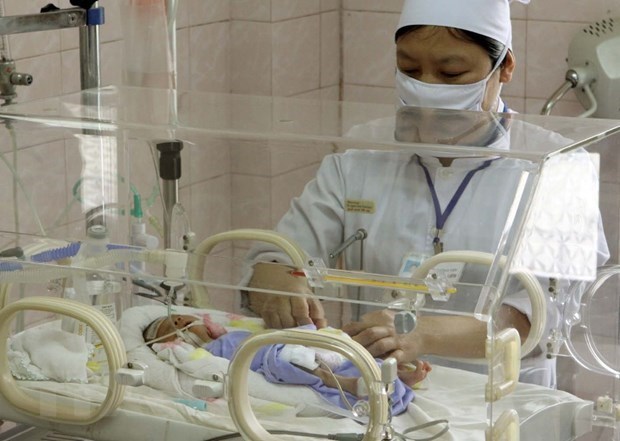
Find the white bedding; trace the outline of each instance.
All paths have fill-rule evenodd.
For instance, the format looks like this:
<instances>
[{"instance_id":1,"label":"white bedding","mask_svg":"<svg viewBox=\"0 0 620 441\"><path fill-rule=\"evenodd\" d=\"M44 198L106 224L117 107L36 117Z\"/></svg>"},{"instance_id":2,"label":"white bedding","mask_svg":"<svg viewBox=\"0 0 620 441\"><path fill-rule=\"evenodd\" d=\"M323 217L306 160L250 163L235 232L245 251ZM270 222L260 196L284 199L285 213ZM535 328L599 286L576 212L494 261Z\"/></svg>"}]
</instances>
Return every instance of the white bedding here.
<instances>
[{"instance_id":1,"label":"white bedding","mask_svg":"<svg viewBox=\"0 0 620 441\"><path fill-rule=\"evenodd\" d=\"M183 433L184 441L207 440L225 431L235 432L235 427L228 413L227 402L224 398L208 401L206 410L196 410L178 401L180 397L191 398L190 391L194 378L186 378L174 368L159 360L151 350L143 345L141 329L162 313L163 307L156 306L126 310L119 328L128 348L129 358L149 361L147 382L156 387L143 386L135 388L127 388L125 398L121 406L114 414L87 428L52 425L55 429L81 435L96 440L118 440L119 425L129 424L122 437L126 441L143 441L176 440L172 433ZM434 366L422 389L416 390L416 397L405 413L394 418L393 423L398 431L439 419L449 419L449 431L438 439L446 441L482 441L487 427L487 406L484 400L486 376L439 366ZM568 440L588 430L591 420L592 404L562 391L553 391L539 386L520 384L514 393L494 405L491 417L494 421L505 410L513 408L520 413L522 440ZM363 433L365 428L352 420L318 415L325 414L322 409L313 409L314 393L304 386L277 385L293 397L289 405L255 397L251 398L255 414L266 429L290 430L323 434L349 432ZM36 393L52 393L43 402L67 397L80 406L101 402L106 394L105 384L77 384L42 381L21 381L20 385ZM31 420L17 418L13 409L7 409L5 401L0 399L0 417L26 422ZM411 433L413 438L424 438L435 434L440 426ZM227 316L223 320L233 320L236 326L241 326L237 317ZM309 437L285 437L289 439L309 440ZM265 381L260 375L256 374L257 381ZM181 307L176 312L187 312Z\"/></svg>"}]
</instances>

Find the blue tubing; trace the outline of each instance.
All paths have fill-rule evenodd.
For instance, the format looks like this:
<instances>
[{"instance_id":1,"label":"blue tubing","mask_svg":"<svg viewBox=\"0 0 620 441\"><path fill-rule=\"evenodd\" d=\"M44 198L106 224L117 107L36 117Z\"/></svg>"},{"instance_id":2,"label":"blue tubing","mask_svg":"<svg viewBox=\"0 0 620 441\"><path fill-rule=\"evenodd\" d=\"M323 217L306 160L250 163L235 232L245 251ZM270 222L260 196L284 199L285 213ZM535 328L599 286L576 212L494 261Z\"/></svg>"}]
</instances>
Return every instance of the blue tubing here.
<instances>
[{"instance_id":1,"label":"blue tubing","mask_svg":"<svg viewBox=\"0 0 620 441\"><path fill-rule=\"evenodd\" d=\"M35 255L31 256L31 261L39 263L44 263L58 260L75 256L78 252L81 244L78 242L74 242L65 247L53 249L42 252Z\"/></svg>"}]
</instances>

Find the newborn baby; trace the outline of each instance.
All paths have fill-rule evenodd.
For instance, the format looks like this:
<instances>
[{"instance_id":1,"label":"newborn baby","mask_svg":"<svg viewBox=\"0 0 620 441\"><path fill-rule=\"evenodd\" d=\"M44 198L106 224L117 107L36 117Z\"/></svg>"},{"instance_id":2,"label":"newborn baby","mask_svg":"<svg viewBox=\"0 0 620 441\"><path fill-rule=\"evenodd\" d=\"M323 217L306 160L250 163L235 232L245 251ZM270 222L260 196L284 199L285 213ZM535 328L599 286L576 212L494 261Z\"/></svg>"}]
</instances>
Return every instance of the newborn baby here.
<instances>
[{"instance_id":1,"label":"newborn baby","mask_svg":"<svg viewBox=\"0 0 620 441\"><path fill-rule=\"evenodd\" d=\"M318 378L325 386L336 389L341 388L355 397L366 395L363 381L360 381L359 373L346 358L336 352L296 345L272 345L261 348L251 365L251 369L264 374L268 380L280 383L284 382L282 373L274 374L273 369L277 370L288 364ZM181 315L173 314L169 319L166 315L155 320L144 331L144 340L149 344L171 342L179 339L194 346L203 348L212 354L230 360L239 344L252 334L248 331L237 331L227 332L224 327L210 320L207 314L201 320L191 315ZM413 366L399 367L399 377L402 382L410 387L423 380L431 369L427 362L418 362ZM296 375L290 373L285 376L290 384L311 384L314 382L303 375ZM266 356L275 353L277 361L265 362ZM332 329L316 331L342 333L342 331ZM300 329L314 329L311 325Z\"/></svg>"}]
</instances>

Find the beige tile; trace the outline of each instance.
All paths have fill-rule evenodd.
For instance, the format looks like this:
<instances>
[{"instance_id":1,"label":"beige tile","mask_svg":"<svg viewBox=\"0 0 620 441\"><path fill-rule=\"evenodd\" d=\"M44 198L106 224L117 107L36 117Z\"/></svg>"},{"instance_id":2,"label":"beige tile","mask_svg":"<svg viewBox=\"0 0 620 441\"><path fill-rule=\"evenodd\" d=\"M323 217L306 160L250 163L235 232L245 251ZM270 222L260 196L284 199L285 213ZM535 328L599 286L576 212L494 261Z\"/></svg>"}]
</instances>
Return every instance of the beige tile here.
<instances>
[{"instance_id":1,"label":"beige tile","mask_svg":"<svg viewBox=\"0 0 620 441\"><path fill-rule=\"evenodd\" d=\"M321 98L322 100L326 100L339 101L340 99L340 88L339 84L334 86L329 86L321 89Z\"/></svg>"},{"instance_id":2,"label":"beige tile","mask_svg":"<svg viewBox=\"0 0 620 441\"><path fill-rule=\"evenodd\" d=\"M339 11L341 8L341 0L320 0L320 8L321 12L329 11L333 11L334 10Z\"/></svg>"},{"instance_id":3,"label":"beige tile","mask_svg":"<svg viewBox=\"0 0 620 441\"><path fill-rule=\"evenodd\" d=\"M527 17L528 9L529 5L524 4L517 1L511 3L511 17L514 19L526 19Z\"/></svg>"},{"instance_id":4,"label":"beige tile","mask_svg":"<svg viewBox=\"0 0 620 441\"><path fill-rule=\"evenodd\" d=\"M291 134L315 134L320 133L321 115L322 106L319 100L320 96L320 91L317 89L306 93L304 97L296 96L296 98L306 98L304 99L274 99L273 104L273 130Z\"/></svg>"},{"instance_id":5,"label":"beige tile","mask_svg":"<svg viewBox=\"0 0 620 441\"><path fill-rule=\"evenodd\" d=\"M297 18L319 13L320 11L320 0L306 0L302 1L296 0L271 0L271 14L273 22Z\"/></svg>"},{"instance_id":6,"label":"beige tile","mask_svg":"<svg viewBox=\"0 0 620 441\"><path fill-rule=\"evenodd\" d=\"M271 141L270 154L272 166L272 176L279 176L311 166L318 166L323 158L326 149L323 149L315 143L303 142L281 142Z\"/></svg>"},{"instance_id":7,"label":"beige tile","mask_svg":"<svg viewBox=\"0 0 620 441\"><path fill-rule=\"evenodd\" d=\"M272 176L271 167L271 152L267 140L247 141L249 140L236 140L230 142L231 167L232 173L268 177Z\"/></svg>"},{"instance_id":8,"label":"beige tile","mask_svg":"<svg viewBox=\"0 0 620 441\"><path fill-rule=\"evenodd\" d=\"M179 1L177 6L176 21L176 25L177 29L184 28L188 27L190 22L190 16L192 12L192 3L187 1Z\"/></svg>"},{"instance_id":9,"label":"beige tile","mask_svg":"<svg viewBox=\"0 0 620 441\"><path fill-rule=\"evenodd\" d=\"M512 46L516 61L516 67L511 82L503 86L502 90L505 95L524 97L525 95L526 69L526 22L522 20L513 20L513 31Z\"/></svg>"},{"instance_id":10,"label":"beige tile","mask_svg":"<svg viewBox=\"0 0 620 441\"><path fill-rule=\"evenodd\" d=\"M191 58L190 53L192 45L190 43L190 30L187 28L177 30L177 82L179 90L189 90L191 87L191 77L190 68L191 64L190 62Z\"/></svg>"},{"instance_id":11,"label":"beige tile","mask_svg":"<svg viewBox=\"0 0 620 441\"><path fill-rule=\"evenodd\" d=\"M341 21L341 16L339 10L321 14L321 33L320 37L321 39L320 46L321 54L320 87L324 88L329 86L338 85L340 81L341 45L340 37L341 33L340 25Z\"/></svg>"},{"instance_id":12,"label":"beige tile","mask_svg":"<svg viewBox=\"0 0 620 441\"><path fill-rule=\"evenodd\" d=\"M189 161L190 179L192 184L217 177L224 174L230 174L231 167L230 154L230 148L227 141L222 140L218 141L204 136L202 139L198 139L186 147L190 151Z\"/></svg>"},{"instance_id":13,"label":"beige tile","mask_svg":"<svg viewBox=\"0 0 620 441\"><path fill-rule=\"evenodd\" d=\"M7 37L11 55L14 59L19 60L25 58L34 57L60 51L60 31L46 31L44 32L38 32L10 35Z\"/></svg>"},{"instance_id":14,"label":"beige tile","mask_svg":"<svg viewBox=\"0 0 620 441\"><path fill-rule=\"evenodd\" d=\"M118 61L122 59L123 53L123 45L122 41L110 41L112 42L105 43L101 45L101 67L100 65L101 83L102 86L111 85L122 85L122 72L118 67ZM63 79L63 88L64 86L64 77Z\"/></svg>"},{"instance_id":15,"label":"beige tile","mask_svg":"<svg viewBox=\"0 0 620 441\"><path fill-rule=\"evenodd\" d=\"M343 101L366 102L384 104L396 104L396 93L394 87L373 87L365 86L347 85L345 84L343 88Z\"/></svg>"},{"instance_id":16,"label":"beige tile","mask_svg":"<svg viewBox=\"0 0 620 441\"><path fill-rule=\"evenodd\" d=\"M81 89L80 78L80 66L79 53L78 49L73 49L60 52L62 73L61 77L62 85L62 93L64 94L76 92Z\"/></svg>"},{"instance_id":17,"label":"beige tile","mask_svg":"<svg viewBox=\"0 0 620 441\"><path fill-rule=\"evenodd\" d=\"M231 16L231 6L229 0L189 0L189 25L191 26L200 25L229 20Z\"/></svg>"},{"instance_id":18,"label":"beige tile","mask_svg":"<svg viewBox=\"0 0 620 441\"><path fill-rule=\"evenodd\" d=\"M59 52L54 52L49 54L23 60L19 61L18 67L19 71L30 73L33 77L33 82L30 86L18 88L18 100L21 102L60 95L62 92L61 69L61 57Z\"/></svg>"},{"instance_id":19,"label":"beige tile","mask_svg":"<svg viewBox=\"0 0 620 441\"><path fill-rule=\"evenodd\" d=\"M61 50L78 49L79 47L79 29L75 28L66 29L60 30L60 36Z\"/></svg>"},{"instance_id":20,"label":"beige tile","mask_svg":"<svg viewBox=\"0 0 620 441\"><path fill-rule=\"evenodd\" d=\"M526 88L526 97L531 98L548 98L563 84L567 68L566 60L569 44L576 32L580 31L581 25L574 23L546 22L529 20L527 25Z\"/></svg>"},{"instance_id":21,"label":"beige tile","mask_svg":"<svg viewBox=\"0 0 620 441\"><path fill-rule=\"evenodd\" d=\"M396 12L400 13L403 4L403 0L383 0L379 2L372 0L343 0L343 9L353 11L369 11L392 12Z\"/></svg>"},{"instance_id":22,"label":"beige tile","mask_svg":"<svg viewBox=\"0 0 620 441\"><path fill-rule=\"evenodd\" d=\"M231 89L228 71L229 64L230 42L229 37L230 27L228 21L200 26L190 28L190 64L190 86L191 90L228 93Z\"/></svg>"},{"instance_id":23,"label":"beige tile","mask_svg":"<svg viewBox=\"0 0 620 441\"><path fill-rule=\"evenodd\" d=\"M190 220L193 230L198 238L205 238L209 236L223 231L227 231L231 229L231 180L229 175L224 175L213 179L195 184L191 186L191 216Z\"/></svg>"},{"instance_id":24,"label":"beige tile","mask_svg":"<svg viewBox=\"0 0 620 441\"><path fill-rule=\"evenodd\" d=\"M232 175L232 221L231 225L233 229L242 228L255 228L272 229L274 226L271 219L271 178L240 175Z\"/></svg>"},{"instance_id":25,"label":"beige tile","mask_svg":"<svg viewBox=\"0 0 620 441\"><path fill-rule=\"evenodd\" d=\"M231 26L231 68L230 75L232 93L263 95L272 95L272 30L270 24L244 21L232 21Z\"/></svg>"},{"instance_id":26,"label":"beige tile","mask_svg":"<svg viewBox=\"0 0 620 441\"><path fill-rule=\"evenodd\" d=\"M586 1L578 0L547 0L545 1L532 1L528 6L528 19L533 20L558 21L587 23L608 17L617 17L620 13L620 4L615 0L590 0Z\"/></svg>"},{"instance_id":27,"label":"beige tile","mask_svg":"<svg viewBox=\"0 0 620 441\"><path fill-rule=\"evenodd\" d=\"M104 8L105 19L105 23L99 27L100 36L101 42L106 42L118 40L123 38L123 33L121 17L124 12L121 2L115 1L117 2L102 2L98 5Z\"/></svg>"},{"instance_id":28,"label":"beige tile","mask_svg":"<svg viewBox=\"0 0 620 441\"><path fill-rule=\"evenodd\" d=\"M506 105L512 110L521 113L526 113L525 98L521 97L516 97L503 93L502 98Z\"/></svg>"},{"instance_id":29,"label":"beige tile","mask_svg":"<svg viewBox=\"0 0 620 441\"><path fill-rule=\"evenodd\" d=\"M344 83L389 87L394 86L395 47L393 33L397 23L398 16L394 14L383 14L371 12L344 12L343 71Z\"/></svg>"},{"instance_id":30,"label":"beige tile","mask_svg":"<svg viewBox=\"0 0 620 441\"><path fill-rule=\"evenodd\" d=\"M577 116L583 113L585 110L577 101L569 99L571 97L567 95L567 97L557 103L553 108L550 114L553 116ZM525 112L529 114L540 114L547 100L548 99L541 99L527 98L525 104Z\"/></svg>"},{"instance_id":31,"label":"beige tile","mask_svg":"<svg viewBox=\"0 0 620 441\"><path fill-rule=\"evenodd\" d=\"M318 15L297 19L273 24L273 96L290 96L301 92L318 89L320 80L320 46L319 42L320 28L320 20Z\"/></svg>"},{"instance_id":32,"label":"beige tile","mask_svg":"<svg viewBox=\"0 0 620 441\"><path fill-rule=\"evenodd\" d=\"M15 205L19 218L19 224L18 231L24 233L43 234L39 226L39 220L44 229L54 224L63 212L69 202L67 195L64 177L66 173L64 143L60 141L26 149L19 152L17 164L13 164L18 172L20 180L25 190L17 191L18 198Z\"/></svg>"},{"instance_id":33,"label":"beige tile","mask_svg":"<svg viewBox=\"0 0 620 441\"><path fill-rule=\"evenodd\" d=\"M305 92L291 96L297 99L308 100L318 100L321 98L321 94L319 89L316 89L311 91Z\"/></svg>"},{"instance_id":34,"label":"beige tile","mask_svg":"<svg viewBox=\"0 0 620 441\"><path fill-rule=\"evenodd\" d=\"M231 0L231 19L240 20L271 22L271 0Z\"/></svg>"}]
</instances>

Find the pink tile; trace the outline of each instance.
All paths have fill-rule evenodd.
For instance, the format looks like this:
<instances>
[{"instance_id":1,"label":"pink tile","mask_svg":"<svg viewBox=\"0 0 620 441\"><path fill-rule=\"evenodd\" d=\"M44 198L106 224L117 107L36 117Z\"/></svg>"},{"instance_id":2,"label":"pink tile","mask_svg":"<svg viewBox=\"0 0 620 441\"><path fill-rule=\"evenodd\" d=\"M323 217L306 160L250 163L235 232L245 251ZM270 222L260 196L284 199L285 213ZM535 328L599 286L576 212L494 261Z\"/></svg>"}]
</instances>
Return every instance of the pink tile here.
<instances>
[{"instance_id":1,"label":"pink tile","mask_svg":"<svg viewBox=\"0 0 620 441\"><path fill-rule=\"evenodd\" d=\"M326 149L321 146L314 143L306 142L282 142L272 141L270 148L270 155L272 163L272 176L278 176L311 166L318 166L324 156Z\"/></svg>"},{"instance_id":2,"label":"pink tile","mask_svg":"<svg viewBox=\"0 0 620 441\"><path fill-rule=\"evenodd\" d=\"M394 86L395 47L393 33L397 25L398 15L369 12L345 12L343 26L343 67L344 83L349 84L390 87Z\"/></svg>"},{"instance_id":3,"label":"pink tile","mask_svg":"<svg viewBox=\"0 0 620 441\"><path fill-rule=\"evenodd\" d=\"M570 23L534 21L529 20L527 25L526 90L526 98L548 98L563 84L567 68L566 60L569 44L576 32L581 29L581 25L574 23Z\"/></svg>"},{"instance_id":4,"label":"pink tile","mask_svg":"<svg viewBox=\"0 0 620 441\"><path fill-rule=\"evenodd\" d=\"M529 5L524 4L517 1L511 3L511 17L514 19L526 19L527 17L528 7Z\"/></svg>"},{"instance_id":5,"label":"pink tile","mask_svg":"<svg viewBox=\"0 0 620 441\"><path fill-rule=\"evenodd\" d=\"M318 169L318 165L315 165L296 170L279 176L274 177L271 183L271 195L272 201L271 214L272 224L275 225L288 209L292 198L298 196L302 193L303 189L308 182L314 178Z\"/></svg>"},{"instance_id":6,"label":"pink tile","mask_svg":"<svg viewBox=\"0 0 620 441\"><path fill-rule=\"evenodd\" d=\"M553 108L550 114L553 116L568 116L575 117L583 113L585 110L578 102L567 95L565 99L559 101ZM547 100L548 99L541 99L527 98L525 104L525 113L532 114L540 114Z\"/></svg>"},{"instance_id":7,"label":"pink tile","mask_svg":"<svg viewBox=\"0 0 620 441\"><path fill-rule=\"evenodd\" d=\"M231 0L231 15L233 19L238 20L258 21L269 22L271 21L271 0Z\"/></svg>"},{"instance_id":8,"label":"pink tile","mask_svg":"<svg viewBox=\"0 0 620 441\"><path fill-rule=\"evenodd\" d=\"M343 10L360 11L369 11L392 12L396 12L400 13L402 6L403 0L383 0L380 2L373 0L343 0Z\"/></svg>"},{"instance_id":9,"label":"pink tile","mask_svg":"<svg viewBox=\"0 0 620 441\"><path fill-rule=\"evenodd\" d=\"M231 25L231 65L230 72L232 93L263 95L272 95L272 29L270 24L245 21L233 21Z\"/></svg>"},{"instance_id":10,"label":"pink tile","mask_svg":"<svg viewBox=\"0 0 620 441\"><path fill-rule=\"evenodd\" d=\"M231 219L231 184L230 175L224 175L213 179L195 184L190 187L191 191L191 217L190 221L197 238L205 238L213 234L230 230L232 226Z\"/></svg>"},{"instance_id":11,"label":"pink tile","mask_svg":"<svg viewBox=\"0 0 620 441\"><path fill-rule=\"evenodd\" d=\"M190 69L191 63L186 61L191 59L190 53L191 49L190 36L190 30L187 28L177 30L177 82L179 90L191 90L191 76Z\"/></svg>"},{"instance_id":12,"label":"pink tile","mask_svg":"<svg viewBox=\"0 0 620 441\"><path fill-rule=\"evenodd\" d=\"M229 0L189 0L189 23L191 26L200 25L230 20L231 15L231 6Z\"/></svg>"},{"instance_id":13,"label":"pink tile","mask_svg":"<svg viewBox=\"0 0 620 441\"><path fill-rule=\"evenodd\" d=\"M232 175L232 220L231 225L233 229L242 228L256 228L271 229L275 226L272 221L271 216L271 195L270 190L271 182L271 178L240 175Z\"/></svg>"},{"instance_id":14,"label":"pink tile","mask_svg":"<svg viewBox=\"0 0 620 441\"><path fill-rule=\"evenodd\" d=\"M341 15L339 11L328 12L321 14L320 23L321 28L320 43L320 52L321 61L320 78L320 86L323 87L338 85L340 81L341 65L341 52L340 37L341 33L340 24L340 19Z\"/></svg>"},{"instance_id":15,"label":"pink tile","mask_svg":"<svg viewBox=\"0 0 620 441\"><path fill-rule=\"evenodd\" d=\"M10 52L12 57L17 60L25 58L40 56L56 52L60 50L60 31L47 31L43 32L37 32L9 35L8 41Z\"/></svg>"},{"instance_id":16,"label":"pink tile","mask_svg":"<svg viewBox=\"0 0 620 441\"><path fill-rule=\"evenodd\" d=\"M271 176L271 165L270 150L268 146L268 141L255 141L235 140L230 142L231 167L232 173L267 177Z\"/></svg>"},{"instance_id":17,"label":"pink tile","mask_svg":"<svg viewBox=\"0 0 620 441\"><path fill-rule=\"evenodd\" d=\"M396 104L396 93L394 87L375 87L351 85L347 85L345 84L343 88L343 101L379 103L382 104Z\"/></svg>"},{"instance_id":18,"label":"pink tile","mask_svg":"<svg viewBox=\"0 0 620 441\"><path fill-rule=\"evenodd\" d=\"M102 2L98 5L104 8L105 18L105 23L99 27L100 37L101 42L108 42L123 39L123 33L121 17L124 11L123 2Z\"/></svg>"},{"instance_id":19,"label":"pink tile","mask_svg":"<svg viewBox=\"0 0 620 441\"><path fill-rule=\"evenodd\" d=\"M321 12L336 10L339 11L341 7L341 0L320 0L320 8Z\"/></svg>"},{"instance_id":20,"label":"pink tile","mask_svg":"<svg viewBox=\"0 0 620 441\"><path fill-rule=\"evenodd\" d=\"M294 0L271 0L271 13L273 22L312 15L320 12L320 0L306 0L302 1Z\"/></svg>"},{"instance_id":21,"label":"pink tile","mask_svg":"<svg viewBox=\"0 0 620 441\"><path fill-rule=\"evenodd\" d=\"M504 95L523 97L525 96L526 68L526 22L522 20L513 20L513 35L512 44L513 50L516 60L516 67L511 82L503 86L502 91Z\"/></svg>"},{"instance_id":22,"label":"pink tile","mask_svg":"<svg viewBox=\"0 0 620 441\"><path fill-rule=\"evenodd\" d=\"M190 86L191 90L227 93L230 92L230 82L228 73L230 45L230 27L228 21L200 26L190 28Z\"/></svg>"},{"instance_id":23,"label":"pink tile","mask_svg":"<svg viewBox=\"0 0 620 441\"><path fill-rule=\"evenodd\" d=\"M617 17L620 13L620 4L615 0L590 0L586 1L578 0L547 0L545 1L532 1L528 7L528 18L533 20L561 21L586 23L608 17Z\"/></svg>"},{"instance_id":24,"label":"pink tile","mask_svg":"<svg viewBox=\"0 0 620 441\"><path fill-rule=\"evenodd\" d=\"M61 65L61 57L59 52L52 52L52 53L18 61L17 67L19 71L28 73L33 76L33 83L29 86L19 86L17 92L19 102L31 101L31 100L57 96L62 93Z\"/></svg>"},{"instance_id":25,"label":"pink tile","mask_svg":"<svg viewBox=\"0 0 620 441\"><path fill-rule=\"evenodd\" d=\"M231 165L230 160L230 148L228 140L218 140L204 136L193 139L193 144L188 143L187 148L189 152L189 177L192 184L213 178L221 175L230 174Z\"/></svg>"},{"instance_id":26,"label":"pink tile","mask_svg":"<svg viewBox=\"0 0 620 441\"><path fill-rule=\"evenodd\" d=\"M319 42L320 30L320 20L318 15L301 18L273 24L273 96L289 96L311 90L318 89L320 82L320 46Z\"/></svg>"}]
</instances>

